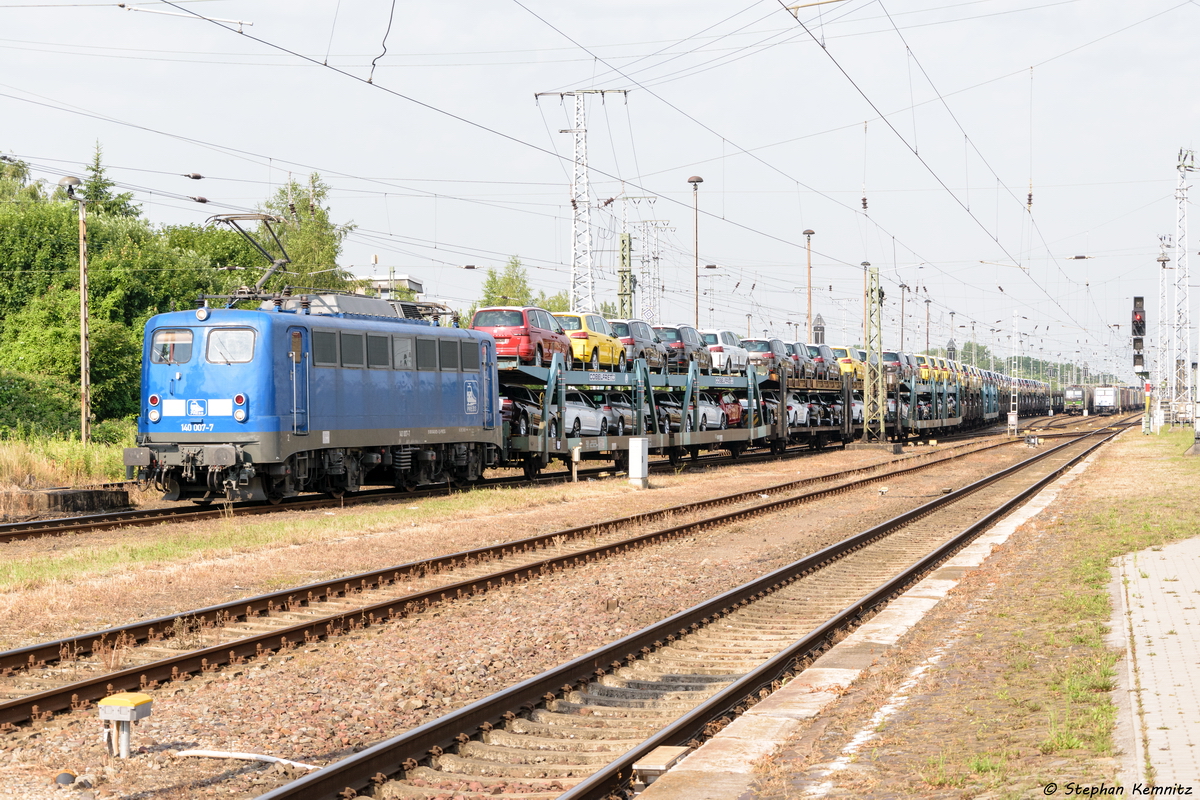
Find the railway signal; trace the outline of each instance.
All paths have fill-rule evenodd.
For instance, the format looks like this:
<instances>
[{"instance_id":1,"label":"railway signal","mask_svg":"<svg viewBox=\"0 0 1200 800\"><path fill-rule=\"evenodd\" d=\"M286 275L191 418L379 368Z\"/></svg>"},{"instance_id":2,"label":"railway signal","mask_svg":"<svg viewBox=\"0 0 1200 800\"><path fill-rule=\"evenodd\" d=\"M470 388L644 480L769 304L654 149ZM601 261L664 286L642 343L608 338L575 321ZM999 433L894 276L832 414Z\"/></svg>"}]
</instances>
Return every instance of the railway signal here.
<instances>
[{"instance_id":1,"label":"railway signal","mask_svg":"<svg viewBox=\"0 0 1200 800\"><path fill-rule=\"evenodd\" d=\"M1144 303L1144 298L1140 296L1134 296L1133 301L1131 332L1134 355L1133 362L1135 373L1144 378L1148 376L1143 353L1146 322Z\"/></svg>"}]
</instances>

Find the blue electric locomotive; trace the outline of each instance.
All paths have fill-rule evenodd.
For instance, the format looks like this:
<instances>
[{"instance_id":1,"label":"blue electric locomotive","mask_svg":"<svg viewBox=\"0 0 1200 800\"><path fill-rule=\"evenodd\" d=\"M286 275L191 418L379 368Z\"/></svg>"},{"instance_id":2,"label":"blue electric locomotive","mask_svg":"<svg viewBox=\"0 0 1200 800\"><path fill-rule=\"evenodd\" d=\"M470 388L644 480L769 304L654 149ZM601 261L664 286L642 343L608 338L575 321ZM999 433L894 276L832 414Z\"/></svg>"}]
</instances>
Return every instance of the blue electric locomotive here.
<instances>
[{"instance_id":1,"label":"blue electric locomotive","mask_svg":"<svg viewBox=\"0 0 1200 800\"><path fill-rule=\"evenodd\" d=\"M366 485L414 486L434 482L469 483L500 460L502 436L494 339L488 333L436 325L423 318L410 318L408 304L352 295L319 294L298 296L276 295L253 310L205 307L153 316L145 329L138 445L124 454L129 475L162 488L167 499L279 500L308 490L339 495Z\"/></svg>"}]
</instances>

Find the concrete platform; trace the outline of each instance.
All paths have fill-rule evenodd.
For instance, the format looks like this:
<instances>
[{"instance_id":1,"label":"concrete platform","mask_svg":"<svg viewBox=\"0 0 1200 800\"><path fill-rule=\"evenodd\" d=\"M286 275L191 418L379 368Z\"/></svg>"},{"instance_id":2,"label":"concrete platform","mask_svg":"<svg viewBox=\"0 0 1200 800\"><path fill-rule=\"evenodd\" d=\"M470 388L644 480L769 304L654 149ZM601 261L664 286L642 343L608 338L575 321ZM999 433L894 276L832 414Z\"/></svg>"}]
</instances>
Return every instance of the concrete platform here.
<instances>
[{"instance_id":1,"label":"concrete platform","mask_svg":"<svg viewBox=\"0 0 1200 800\"><path fill-rule=\"evenodd\" d=\"M1162 788L1176 783L1195 787L1200 781L1200 598L1200 537L1130 554L1118 559L1115 569L1118 579L1114 584L1114 628L1123 634L1123 698L1119 698L1118 742L1122 760L1121 781L1126 785L1153 783Z\"/></svg>"},{"instance_id":2,"label":"concrete platform","mask_svg":"<svg viewBox=\"0 0 1200 800\"><path fill-rule=\"evenodd\" d=\"M751 791L754 784L754 761L767 756L842 695L886 650L894 645L954 588L965 573L979 567L990 555L994 547L1004 543L1016 529L1049 506L1063 489L1091 464L1093 455L981 536L818 659L812 666L765 700L760 702L652 783L639 797L643 800L735 800ZM1200 705L1192 704L1191 716L1200 719ZM1200 616L1196 616L1196 634L1200 637ZM1200 586L1200 559L1195 572ZM1200 690L1200 670L1195 685ZM1190 663L1200 660L1200 652Z\"/></svg>"}]
</instances>

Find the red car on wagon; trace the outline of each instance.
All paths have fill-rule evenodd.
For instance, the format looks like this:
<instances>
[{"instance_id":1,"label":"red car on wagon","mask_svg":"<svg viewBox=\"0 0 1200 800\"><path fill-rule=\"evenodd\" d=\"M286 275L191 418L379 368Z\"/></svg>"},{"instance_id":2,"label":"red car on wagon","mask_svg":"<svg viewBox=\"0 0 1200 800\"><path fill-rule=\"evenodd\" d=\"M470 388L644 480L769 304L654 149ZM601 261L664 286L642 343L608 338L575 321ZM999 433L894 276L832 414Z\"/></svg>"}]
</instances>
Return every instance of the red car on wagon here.
<instances>
[{"instance_id":1,"label":"red car on wagon","mask_svg":"<svg viewBox=\"0 0 1200 800\"><path fill-rule=\"evenodd\" d=\"M549 311L535 307L490 307L475 311L470 328L490 333L496 341L496 351L499 358L517 358L520 363L538 366L548 366L554 353L561 353L569 365L571 357L571 343L559 323Z\"/></svg>"}]
</instances>

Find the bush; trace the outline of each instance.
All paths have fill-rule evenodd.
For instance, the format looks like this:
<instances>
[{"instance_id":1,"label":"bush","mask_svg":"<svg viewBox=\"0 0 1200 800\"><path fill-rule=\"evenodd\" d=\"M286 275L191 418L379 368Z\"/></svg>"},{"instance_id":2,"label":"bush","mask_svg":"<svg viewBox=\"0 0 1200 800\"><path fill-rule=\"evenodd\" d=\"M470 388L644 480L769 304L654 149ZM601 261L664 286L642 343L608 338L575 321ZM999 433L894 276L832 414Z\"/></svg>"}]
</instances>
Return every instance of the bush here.
<instances>
[{"instance_id":1,"label":"bush","mask_svg":"<svg viewBox=\"0 0 1200 800\"><path fill-rule=\"evenodd\" d=\"M32 375L0 369L0 439L24 439L35 436L79 437L79 397L77 388L59 379Z\"/></svg>"}]
</instances>

